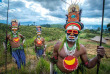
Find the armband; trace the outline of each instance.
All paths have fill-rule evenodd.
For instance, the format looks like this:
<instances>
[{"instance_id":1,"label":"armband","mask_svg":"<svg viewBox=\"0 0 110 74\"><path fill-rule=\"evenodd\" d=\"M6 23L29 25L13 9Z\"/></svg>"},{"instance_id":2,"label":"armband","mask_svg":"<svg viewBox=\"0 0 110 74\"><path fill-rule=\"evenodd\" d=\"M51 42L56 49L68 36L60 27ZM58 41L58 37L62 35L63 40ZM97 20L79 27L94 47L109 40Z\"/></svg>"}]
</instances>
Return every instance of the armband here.
<instances>
[{"instance_id":1,"label":"armband","mask_svg":"<svg viewBox=\"0 0 110 74\"><path fill-rule=\"evenodd\" d=\"M88 61L84 64L87 66L88 65Z\"/></svg>"},{"instance_id":2,"label":"armband","mask_svg":"<svg viewBox=\"0 0 110 74\"><path fill-rule=\"evenodd\" d=\"M87 62L85 62L85 66L87 66L89 62L89 58Z\"/></svg>"},{"instance_id":3,"label":"armband","mask_svg":"<svg viewBox=\"0 0 110 74\"><path fill-rule=\"evenodd\" d=\"M52 56L54 57L50 58L50 61L55 64L57 63L58 59L58 57L56 56Z\"/></svg>"}]
</instances>

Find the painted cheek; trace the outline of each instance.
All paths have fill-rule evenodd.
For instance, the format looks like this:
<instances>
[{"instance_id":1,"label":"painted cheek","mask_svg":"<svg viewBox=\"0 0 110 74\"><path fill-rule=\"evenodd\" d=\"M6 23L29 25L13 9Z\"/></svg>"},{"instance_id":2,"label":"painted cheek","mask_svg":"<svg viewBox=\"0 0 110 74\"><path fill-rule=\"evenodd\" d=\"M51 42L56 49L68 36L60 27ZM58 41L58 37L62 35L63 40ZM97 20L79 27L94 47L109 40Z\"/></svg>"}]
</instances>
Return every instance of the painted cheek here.
<instances>
[{"instance_id":1,"label":"painted cheek","mask_svg":"<svg viewBox=\"0 0 110 74\"><path fill-rule=\"evenodd\" d=\"M79 36L77 35L79 34L74 34L75 37Z\"/></svg>"}]
</instances>

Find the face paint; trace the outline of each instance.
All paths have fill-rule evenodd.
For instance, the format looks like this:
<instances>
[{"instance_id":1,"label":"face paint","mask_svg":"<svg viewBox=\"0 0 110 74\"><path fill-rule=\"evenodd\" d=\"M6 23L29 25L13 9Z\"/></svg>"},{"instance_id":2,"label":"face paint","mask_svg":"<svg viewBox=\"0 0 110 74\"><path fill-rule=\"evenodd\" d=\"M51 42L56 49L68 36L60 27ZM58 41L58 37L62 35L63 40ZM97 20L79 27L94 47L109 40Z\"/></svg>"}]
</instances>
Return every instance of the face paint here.
<instances>
[{"instance_id":1,"label":"face paint","mask_svg":"<svg viewBox=\"0 0 110 74\"><path fill-rule=\"evenodd\" d=\"M79 34L78 30L67 30L66 33L67 33L66 36L67 40L71 42L75 42L78 38L78 34Z\"/></svg>"},{"instance_id":2,"label":"face paint","mask_svg":"<svg viewBox=\"0 0 110 74\"><path fill-rule=\"evenodd\" d=\"M15 35L18 33L17 28L12 28L12 33Z\"/></svg>"},{"instance_id":3,"label":"face paint","mask_svg":"<svg viewBox=\"0 0 110 74\"><path fill-rule=\"evenodd\" d=\"M41 32L41 27L40 26L36 26L37 33L37 37L40 38Z\"/></svg>"}]
</instances>

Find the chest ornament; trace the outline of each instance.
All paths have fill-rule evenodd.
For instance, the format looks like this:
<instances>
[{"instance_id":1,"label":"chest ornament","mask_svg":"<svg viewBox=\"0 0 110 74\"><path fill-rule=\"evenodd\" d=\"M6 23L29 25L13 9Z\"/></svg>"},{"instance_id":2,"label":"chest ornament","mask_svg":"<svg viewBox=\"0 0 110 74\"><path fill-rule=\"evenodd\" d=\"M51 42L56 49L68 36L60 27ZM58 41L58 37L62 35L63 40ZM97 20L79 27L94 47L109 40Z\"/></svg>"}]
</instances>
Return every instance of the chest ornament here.
<instances>
[{"instance_id":1,"label":"chest ornament","mask_svg":"<svg viewBox=\"0 0 110 74\"><path fill-rule=\"evenodd\" d=\"M78 66L78 59L74 56L68 56L64 58L63 63L64 68L70 71L76 70Z\"/></svg>"},{"instance_id":2,"label":"chest ornament","mask_svg":"<svg viewBox=\"0 0 110 74\"><path fill-rule=\"evenodd\" d=\"M40 39L38 38L37 44L42 44L41 37Z\"/></svg>"},{"instance_id":3,"label":"chest ornament","mask_svg":"<svg viewBox=\"0 0 110 74\"><path fill-rule=\"evenodd\" d=\"M13 38L14 43L15 42L19 42L20 39L18 37L14 37L16 38Z\"/></svg>"}]
</instances>

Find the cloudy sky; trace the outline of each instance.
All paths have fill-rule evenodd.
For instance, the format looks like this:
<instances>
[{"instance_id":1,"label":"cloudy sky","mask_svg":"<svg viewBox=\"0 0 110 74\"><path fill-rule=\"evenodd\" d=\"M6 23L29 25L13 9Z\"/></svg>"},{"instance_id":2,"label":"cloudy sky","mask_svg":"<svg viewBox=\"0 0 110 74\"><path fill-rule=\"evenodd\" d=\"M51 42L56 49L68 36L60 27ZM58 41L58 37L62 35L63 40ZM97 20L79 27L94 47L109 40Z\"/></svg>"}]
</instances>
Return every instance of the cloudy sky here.
<instances>
[{"instance_id":1,"label":"cloudy sky","mask_svg":"<svg viewBox=\"0 0 110 74\"><path fill-rule=\"evenodd\" d=\"M81 22L86 25L99 25L101 24L102 16L102 10L103 0L65 0L61 1L63 0L9 0L10 1L9 8L9 24L11 21L11 19L18 19L19 22L21 22L21 24L25 24L25 25L29 24L33 24L34 21L37 24L64 24L66 23L65 19L66 21L66 17L65 15L69 12L67 12L69 5L69 4L74 3L78 3L80 7L83 11L82 12ZM6 23L7 10L7 6L8 0L1 0L3 1L1 2L0 3L0 23ZM110 0L105 0L105 8L104 25L108 24L109 22L110 24ZM64 1L68 2L67 3L63 2Z\"/></svg>"}]
</instances>

